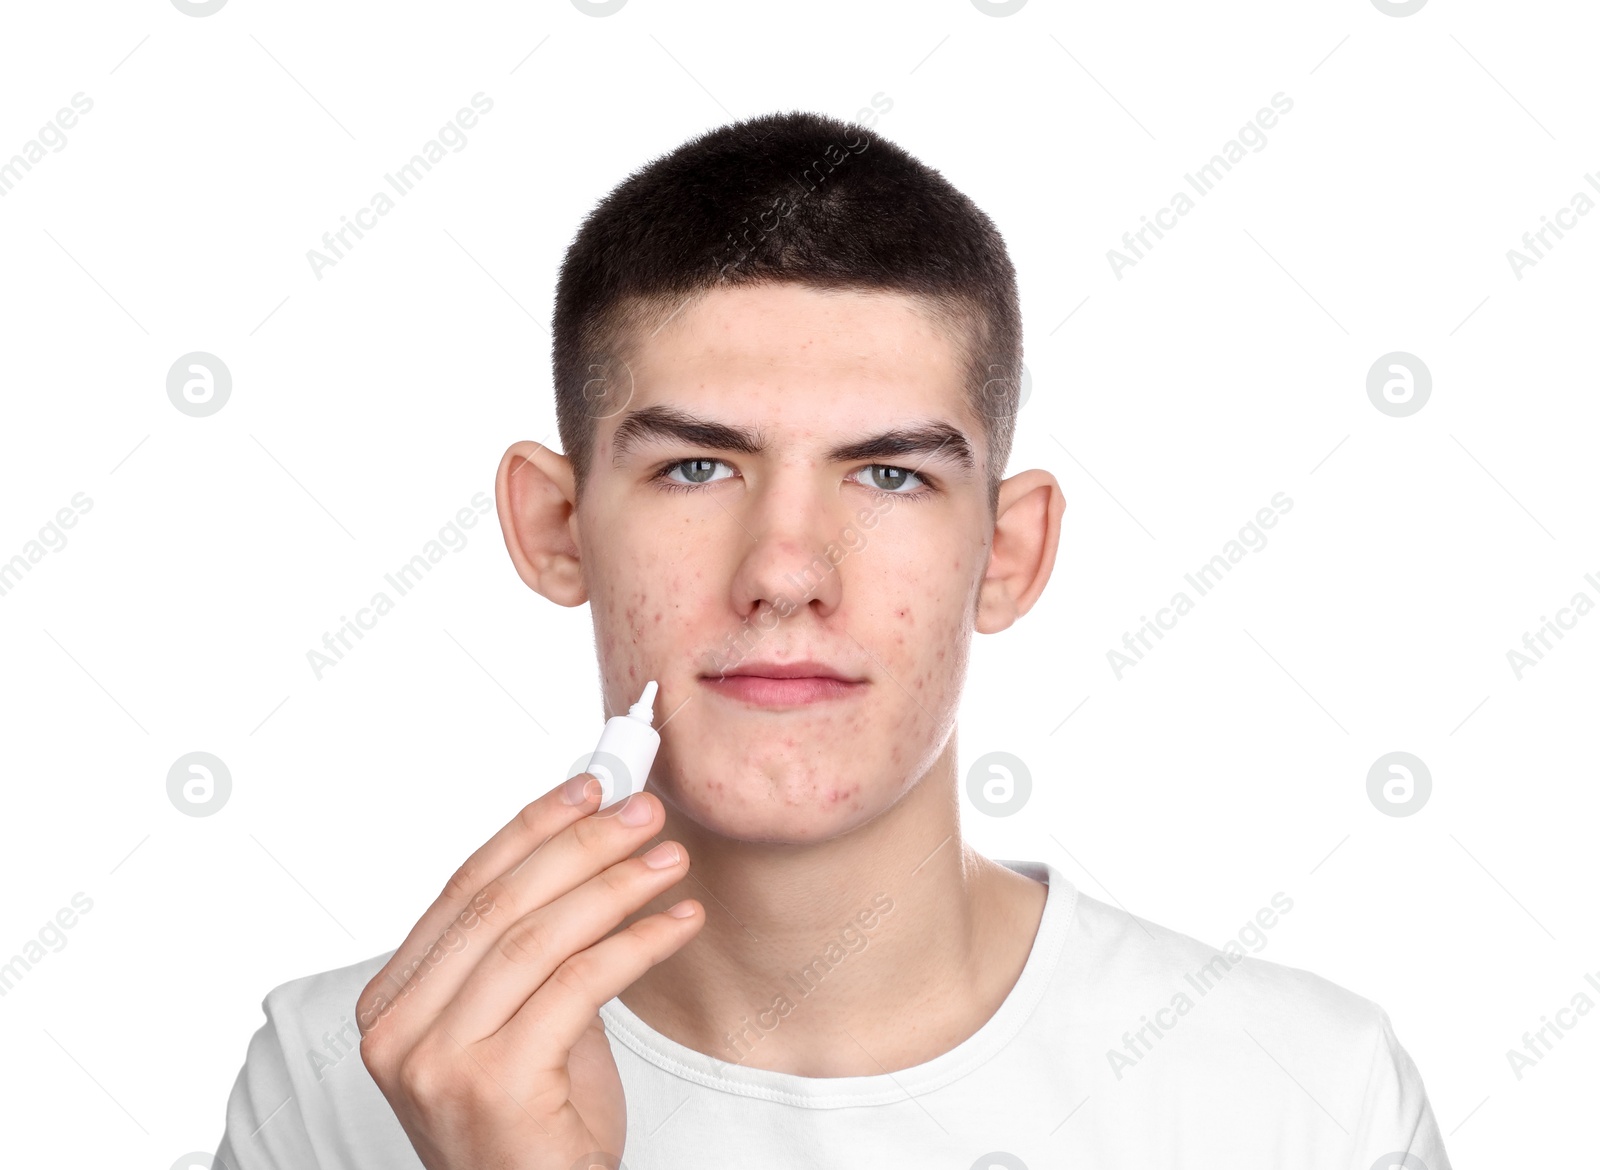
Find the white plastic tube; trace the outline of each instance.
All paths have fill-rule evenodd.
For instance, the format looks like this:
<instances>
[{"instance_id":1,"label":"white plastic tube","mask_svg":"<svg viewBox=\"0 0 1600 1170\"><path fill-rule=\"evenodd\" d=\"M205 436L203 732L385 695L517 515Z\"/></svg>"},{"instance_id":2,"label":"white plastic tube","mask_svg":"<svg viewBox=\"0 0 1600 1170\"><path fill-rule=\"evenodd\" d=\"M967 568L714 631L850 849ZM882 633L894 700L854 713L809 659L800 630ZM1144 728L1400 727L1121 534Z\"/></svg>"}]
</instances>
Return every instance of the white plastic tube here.
<instances>
[{"instance_id":1,"label":"white plastic tube","mask_svg":"<svg viewBox=\"0 0 1600 1170\"><path fill-rule=\"evenodd\" d=\"M626 714L613 717L606 722L601 736L585 770L601 781L603 790L599 811L621 802L644 787L660 743L660 734L653 726L653 704L658 688L656 680L646 682L642 695Z\"/></svg>"}]
</instances>

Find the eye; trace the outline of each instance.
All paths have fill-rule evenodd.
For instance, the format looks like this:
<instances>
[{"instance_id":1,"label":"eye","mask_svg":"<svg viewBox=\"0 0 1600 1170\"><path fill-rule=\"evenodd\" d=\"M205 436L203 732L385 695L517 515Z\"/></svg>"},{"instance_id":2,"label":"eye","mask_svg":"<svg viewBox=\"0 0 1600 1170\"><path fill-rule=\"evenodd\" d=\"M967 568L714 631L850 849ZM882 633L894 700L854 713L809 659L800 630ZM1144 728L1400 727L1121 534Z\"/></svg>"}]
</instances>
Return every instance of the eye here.
<instances>
[{"instance_id":1,"label":"eye","mask_svg":"<svg viewBox=\"0 0 1600 1170\"><path fill-rule=\"evenodd\" d=\"M932 488L920 474L912 470L890 465L875 464L866 466L851 474L858 476L865 473L870 474L871 482L863 483L859 479L855 482L887 495L918 497L931 494ZM905 490L905 485L913 480L927 487L929 491L919 492Z\"/></svg>"},{"instance_id":2,"label":"eye","mask_svg":"<svg viewBox=\"0 0 1600 1170\"><path fill-rule=\"evenodd\" d=\"M718 480L710 476L716 465L729 466L720 460L700 457L675 461L665 465L652 474L651 480L669 490L691 490ZM684 468L686 479L682 480L672 478L672 473Z\"/></svg>"}]
</instances>

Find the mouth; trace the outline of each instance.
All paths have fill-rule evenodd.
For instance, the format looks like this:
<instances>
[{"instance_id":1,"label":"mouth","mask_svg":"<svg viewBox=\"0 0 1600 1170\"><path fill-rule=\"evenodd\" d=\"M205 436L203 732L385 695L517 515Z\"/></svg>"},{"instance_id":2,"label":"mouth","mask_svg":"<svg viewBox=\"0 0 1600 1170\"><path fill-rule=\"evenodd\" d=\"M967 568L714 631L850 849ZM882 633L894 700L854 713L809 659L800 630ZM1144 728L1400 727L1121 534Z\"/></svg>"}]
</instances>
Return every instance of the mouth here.
<instances>
[{"instance_id":1,"label":"mouth","mask_svg":"<svg viewBox=\"0 0 1600 1170\"><path fill-rule=\"evenodd\" d=\"M761 707L791 707L858 697L868 685L866 679L851 679L842 672L823 663L804 661L785 663L749 663L719 674L701 675L699 682L712 692L733 700Z\"/></svg>"}]
</instances>

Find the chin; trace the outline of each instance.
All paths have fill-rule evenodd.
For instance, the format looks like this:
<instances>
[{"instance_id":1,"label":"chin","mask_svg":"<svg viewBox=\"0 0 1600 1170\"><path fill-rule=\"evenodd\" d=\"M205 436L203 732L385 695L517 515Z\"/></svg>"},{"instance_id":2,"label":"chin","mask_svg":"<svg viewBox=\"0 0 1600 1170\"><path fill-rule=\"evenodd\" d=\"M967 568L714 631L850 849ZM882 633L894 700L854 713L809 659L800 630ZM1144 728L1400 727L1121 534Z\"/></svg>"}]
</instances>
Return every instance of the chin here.
<instances>
[{"instance_id":1,"label":"chin","mask_svg":"<svg viewBox=\"0 0 1600 1170\"><path fill-rule=\"evenodd\" d=\"M832 839L854 828L871 815L864 802L865 790L861 783L847 779L817 781L805 776L773 777L751 769L744 781L729 781L706 774L692 775L673 781L670 797L679 812L714 834L733 840L768 843L805 844Z\"/></svg>"}]
</instances>

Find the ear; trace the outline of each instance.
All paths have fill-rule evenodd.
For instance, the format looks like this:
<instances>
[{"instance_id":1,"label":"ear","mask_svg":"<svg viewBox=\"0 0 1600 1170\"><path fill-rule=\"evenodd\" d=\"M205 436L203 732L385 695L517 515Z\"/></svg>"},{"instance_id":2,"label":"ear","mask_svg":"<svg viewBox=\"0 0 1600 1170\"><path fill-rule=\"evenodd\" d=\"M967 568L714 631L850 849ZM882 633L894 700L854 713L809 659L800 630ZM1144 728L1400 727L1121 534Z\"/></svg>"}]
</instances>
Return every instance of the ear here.
<instances>
[{"instance_id":1,"label":"ear","mask_svg":"<svg viewBox=\"0 0 1600 1170\"><path fill-rule=\"evenodd\" d=\"M1056 478L1047 471L1034 469L1019 473L1001 482L997 503L995 527L988 570L979 590L975 627L981 633L996 633L1009 627L1032 607L1050 578L1058 546L1065 500Z\"/></svg>"},{"instance_id":2,"label":"ear","mask_svg":"<svg viewBox=\"0 0 1600 1170\"><path fill-rule=\"evenodd\" d=\"M533 590L562 606L577 606L588 600L577 539L574 476L569 459L537 443L521 440L507 449L496 474L496 506L506 546L518 575Z\"/></svg>"}]
</instances>

